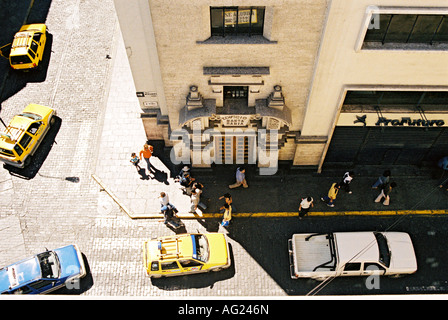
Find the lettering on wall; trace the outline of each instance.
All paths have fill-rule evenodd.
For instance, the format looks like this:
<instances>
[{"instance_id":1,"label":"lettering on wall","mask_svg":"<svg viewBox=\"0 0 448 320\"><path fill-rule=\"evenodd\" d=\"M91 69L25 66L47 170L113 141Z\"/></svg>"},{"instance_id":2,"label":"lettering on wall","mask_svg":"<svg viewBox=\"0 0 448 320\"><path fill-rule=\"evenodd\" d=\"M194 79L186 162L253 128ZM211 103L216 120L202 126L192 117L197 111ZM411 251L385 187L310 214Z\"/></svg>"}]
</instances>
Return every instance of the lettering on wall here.
<instances>
[{"instance_id":1,"label":"lettering on wall","mask_svg":"<svg viewBox=\"0 0 448 320\"><path fill-rule=\"evenodd\" d=\"M409 117L402 117L400 121L400 119L390 119L383 117L379 117L377 122L374 124L377 126L385 125L386 126L390 125L393 126L405 126L403 125L422 127L430 127L435 126L440 127L445 125L445 124L444 120L438 119L432 120L416 119L412 119Z\"/></svg>"}]
</instances>

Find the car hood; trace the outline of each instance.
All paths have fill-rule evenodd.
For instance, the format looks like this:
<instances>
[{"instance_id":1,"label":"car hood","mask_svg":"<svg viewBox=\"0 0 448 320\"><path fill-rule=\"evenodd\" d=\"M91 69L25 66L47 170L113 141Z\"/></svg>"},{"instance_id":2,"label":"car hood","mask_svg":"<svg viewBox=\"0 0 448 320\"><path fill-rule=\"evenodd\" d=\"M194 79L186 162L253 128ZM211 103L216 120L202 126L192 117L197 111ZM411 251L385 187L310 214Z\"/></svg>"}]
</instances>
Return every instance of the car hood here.
<instances>
[{"instance_id":1,"label":"car hood","mask_svg":"<svg viewBox=\"0 0 448 320\"><path fill-rule=\"evenodd\" d=\"M85 275L85 269L84 262L82 258L81 253L75 245L70 245L53 250L57 254L60 264L60 278L63 278L73 276L81 275L81 276Z\"/></svg>"},{"instance_id":2,"label":"car hood","mask_svg":"<svg viewBox=\"0 0 448 320\"><path fill-rule=\"evenodd\" d=\"M402 272L406 272L411 273L417 271L417 263L414 248L411 240L409 235L405 233L395 232L387 232L386 236L391 254L391 258L390 267L391 270L401 270Z\"/></svg>"},{"instance_id":3,"label":"car hood","mask_svg":"<svg viewBox=\"0 0 448 320\"><path fill-rule=\"evenodd\" d=\"M229 259L229 255L227 242L224 235L220 233L209 233L204 235L208 238L207 239L209 244L210 251L210 255L208 263L213 264L219 264L224 265L228 264Z\"/></svg>"}]
</instances>

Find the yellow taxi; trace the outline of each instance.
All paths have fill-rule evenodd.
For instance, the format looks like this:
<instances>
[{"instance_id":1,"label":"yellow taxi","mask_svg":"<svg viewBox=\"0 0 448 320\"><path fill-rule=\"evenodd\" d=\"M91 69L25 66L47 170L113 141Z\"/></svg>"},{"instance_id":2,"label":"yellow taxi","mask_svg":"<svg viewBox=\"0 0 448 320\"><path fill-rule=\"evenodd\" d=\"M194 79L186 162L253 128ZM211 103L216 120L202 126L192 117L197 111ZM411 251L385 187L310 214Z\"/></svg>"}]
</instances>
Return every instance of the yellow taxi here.
<instances>
[{"instance_id":1,"label":"yellow taxi","mask_svg":"<svg viewBox=\"0 0 448 320\"><path fill-rule=\"evenodd\" d=\"M143 247L143 254L144 266L149 277L155 278L160 277L191 274L196 273L212 271L219 271L230 266L229 246L224 234L218 233L209 233L205 234L183 234L161 237L145 241Z\"/></svg>"},{"instance_id":2,"label":"yellow taxi","mask_svg":"<svg viewBox=\"0 0 448 320\"><path fill-rule=\"evenodd\" d=\"M9 58L10 64L13 69L20 69L24 70L37 68L42 60L46 42L46 24L30 24L22 26L20 30L15 35L11 47Z\"/></svg>"},{"instance_id":3,"label":"yellow taxi","mask_svg":"<svg viewBox=\"0 0 448 320\"><path fill-rule=\"evenodd\" d=\"M29 104L22 113L13 117L5 131L0 133L0 160L7 164L17 167L22 168L26 166L30 163L31 157L37 149L54 120L53 116L57 113L55 110L49 107L35 104Z\"/></svg>"}]
</instances>

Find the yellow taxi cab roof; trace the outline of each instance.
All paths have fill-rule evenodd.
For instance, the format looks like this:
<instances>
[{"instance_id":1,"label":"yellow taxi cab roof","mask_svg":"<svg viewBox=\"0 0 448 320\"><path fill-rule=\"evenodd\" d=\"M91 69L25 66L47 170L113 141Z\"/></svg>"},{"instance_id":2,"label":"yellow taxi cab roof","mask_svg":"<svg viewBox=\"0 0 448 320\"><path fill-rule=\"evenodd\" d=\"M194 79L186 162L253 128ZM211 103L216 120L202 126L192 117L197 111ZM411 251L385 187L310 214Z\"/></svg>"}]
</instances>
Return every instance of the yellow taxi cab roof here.
<instances>
[{"instance_id":1,"label":"yellow taxi cab roof","mask_svg":"<svg viewBox=\"0 0 448 320\"><path fill-rule=\"evenodd\" d=\"M32 38L35 32L39 32L46 33L46 24L30 24L28 25L23 25L17 33L15 34L13 42L11 47L11 51L10 55L22 55L26 54L28 49L31 44Z\"/></svg>"},{"instance_id":2,"label":"yellow taxi cab roof","mask_svg":"<svg viewBox=\"0 0 448 320\"><path fill-rule=\"evenodd\" d=\"M8 126L0 135L0 148L8 149L12 149L17 141L19 140L22 134L28 127L30 123L36 119L26 116L22 116L22 114L26 113L34 115L43 118L52 112L53 110L52 108L40 105L34 104L29 104L19 115L15 115L11 120Z\"/></svg>"},{"instance_id":3,"label":"yellow taxi cab roof","mask_svg":"<svg viewBox=\"0 0 448 320\"><path fill-rule=\"evenodd\" d=\"M162 237L152 240L148 242L148 251L149 259L153 261L156 260L164 260L182 258L192 258L193 254L193 244L191 234L183 234L174 236Z\"/></svg>"}]
</instances>

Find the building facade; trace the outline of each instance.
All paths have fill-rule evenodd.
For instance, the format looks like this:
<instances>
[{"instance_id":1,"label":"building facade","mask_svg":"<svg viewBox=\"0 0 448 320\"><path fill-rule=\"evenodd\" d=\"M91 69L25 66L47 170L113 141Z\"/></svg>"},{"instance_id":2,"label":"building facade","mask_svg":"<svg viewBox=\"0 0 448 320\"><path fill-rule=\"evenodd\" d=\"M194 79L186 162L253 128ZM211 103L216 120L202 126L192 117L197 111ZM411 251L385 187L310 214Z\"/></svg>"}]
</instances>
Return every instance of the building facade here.
<instances>
[{"instance_id":1,"label":"building facade","mask_svg":"<svg viewBox=\"0 0 448 320\"><path fill-rule=\"evenodd\" d=\"M148 139L164 140L166 145L172 147L176 159L204 168L212 164L253 163L264 169L275 166L278 161L290 161L293 166L314 167L320 172L325 164L418 164L431 163L448 152L448 7L445 0L374 0L265 0L254 2L246 0L192 1L170 0L114 0L131 67Z\"/></svg>"}]
</instances>

